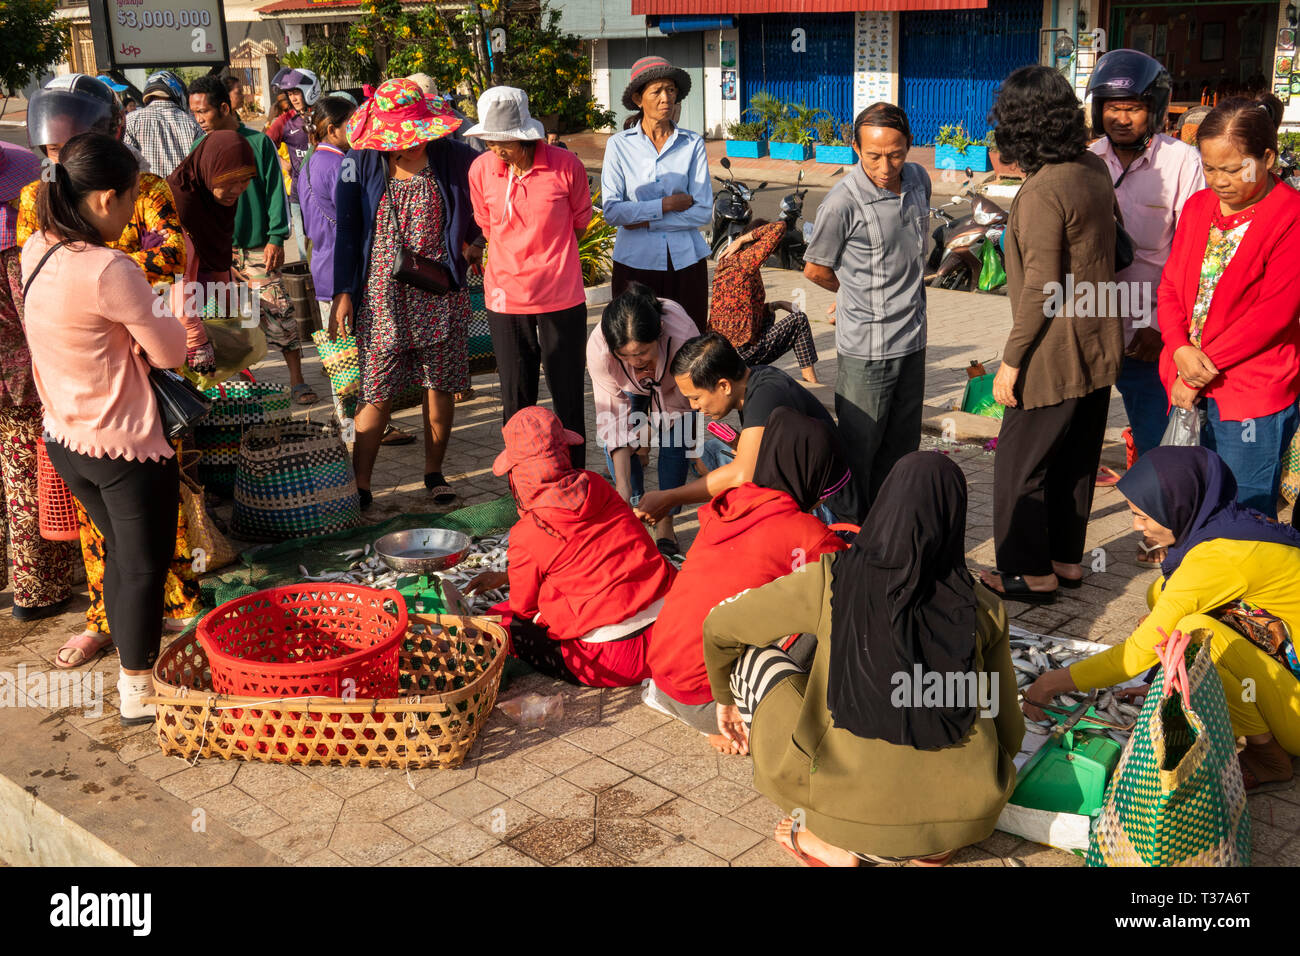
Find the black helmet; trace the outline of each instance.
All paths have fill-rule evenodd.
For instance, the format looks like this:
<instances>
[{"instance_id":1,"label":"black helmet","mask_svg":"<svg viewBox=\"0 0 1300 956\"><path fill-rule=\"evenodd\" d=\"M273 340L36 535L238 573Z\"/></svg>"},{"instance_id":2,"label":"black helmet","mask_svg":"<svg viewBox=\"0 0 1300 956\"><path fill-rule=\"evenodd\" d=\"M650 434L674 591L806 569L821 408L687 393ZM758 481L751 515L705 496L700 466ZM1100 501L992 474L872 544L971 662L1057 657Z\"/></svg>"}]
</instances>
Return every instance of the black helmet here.
<instances>
[{"instance_id":1,"label":"black helmet","mask_svg":"<svg viewBox=\"0 0 1300 956\"><path fill-rule=\"evenodd\" d=\"M45 87L34 93L28 105L27 124L29 146L40 147L63 144L76 135L94 130L110 134L117 107L113 91L100 79L86 74L73 73L52 79Z\"/></svg>"},{"instance_id":2,"label":"black helmet","mask_svg":"<svg viewBox=\"0 0 1300 956\"><path fill-rule=\"evenodd\" d=\"M1119 49L1108 52L1098 59L1085 92L1092 97L1091 119L1094 132L1103 132L1102 115L1104 102L1108 100L1139 100L1147 106L1149 116L1147 133L1141 144L1142 149L1158 131L1163 129L1171 95L1171 78L1164 66L1153 58L1139 51L1128 49Z\"/></svg>"}]
</instances>

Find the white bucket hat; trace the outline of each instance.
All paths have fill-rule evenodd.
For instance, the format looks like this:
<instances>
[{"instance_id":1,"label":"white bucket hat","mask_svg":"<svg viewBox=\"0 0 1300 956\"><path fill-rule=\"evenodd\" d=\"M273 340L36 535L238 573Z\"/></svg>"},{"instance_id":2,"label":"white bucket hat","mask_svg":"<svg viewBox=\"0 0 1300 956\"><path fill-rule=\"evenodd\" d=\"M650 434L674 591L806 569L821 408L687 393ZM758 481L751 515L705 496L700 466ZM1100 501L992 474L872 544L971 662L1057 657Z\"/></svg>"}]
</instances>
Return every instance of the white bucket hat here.
<instances>
[{"instance_id":1,"label":"white bucket hat","mask_svg":"<svg viewBox=\"0 0 1300 956\"><path fill-rule=\"evenodd\" d=\"M477 101L478 124L463 133L464 137L474 137L490 141L502 141L511 140L534 141L545 138L545 130L541 122L530 116L527 93L521 89L505 86L498 86L486 90Z\"/></svg>"}]
</instances>

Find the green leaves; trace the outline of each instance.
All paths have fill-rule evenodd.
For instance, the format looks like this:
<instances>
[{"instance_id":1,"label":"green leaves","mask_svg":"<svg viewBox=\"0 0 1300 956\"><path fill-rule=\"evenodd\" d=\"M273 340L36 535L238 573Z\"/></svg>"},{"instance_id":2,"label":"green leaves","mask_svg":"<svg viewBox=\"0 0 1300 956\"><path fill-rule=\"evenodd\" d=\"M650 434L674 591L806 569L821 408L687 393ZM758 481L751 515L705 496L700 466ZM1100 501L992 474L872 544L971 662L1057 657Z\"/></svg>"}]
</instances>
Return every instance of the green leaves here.
<instances>
[{"instance_id":1,"label":"green leaves","mask_svg":"<svg viewBox=\"0 0 1300 956\"><path fill-rule=\"evenodd\" d=\"M8 96L16 95L49 67L63 59L68 43L68 34L54 17L56 0L0 0L0 23L4 24L0 32L0 85Z\"/></svg>"}]
</instances>

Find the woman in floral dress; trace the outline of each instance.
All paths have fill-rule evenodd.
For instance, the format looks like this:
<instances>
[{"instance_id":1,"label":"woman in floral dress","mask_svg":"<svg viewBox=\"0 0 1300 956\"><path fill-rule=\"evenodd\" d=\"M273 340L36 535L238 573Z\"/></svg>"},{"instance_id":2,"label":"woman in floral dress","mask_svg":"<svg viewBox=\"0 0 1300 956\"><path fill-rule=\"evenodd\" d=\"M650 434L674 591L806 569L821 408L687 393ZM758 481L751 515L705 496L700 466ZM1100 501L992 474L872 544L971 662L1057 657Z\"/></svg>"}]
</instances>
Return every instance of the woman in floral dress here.
<instances>
[{"instance_id":1,"label":"woman in floral dress","mask_svg":"<svg viewBox=\"0 0 1300 956\"><path fill-rule=\"evenodd\" d=\"M427 98L415 83L402 79L386 81L348 123L348 137L354 149L345 159L336 194L338 230L335 258L335 291L330 320L331 338L355 328L361 372L360 406L355 419L354 467L363 510L372 503L371 479L380 442L397 396L413 388L425 390L425 485L438 505L452 505L457 498L443 476L443 462L454 418L454 393L468 389L468 323L471 307L465 281L468 263L481 261L481 233L472 215L467 173L476 155L472 149L447 138L461 123L437 98ZM402 248L433 261L443 272L449 291L440 294L415 287L393 276L395 260Z\"/></svg>"}]
</instances>

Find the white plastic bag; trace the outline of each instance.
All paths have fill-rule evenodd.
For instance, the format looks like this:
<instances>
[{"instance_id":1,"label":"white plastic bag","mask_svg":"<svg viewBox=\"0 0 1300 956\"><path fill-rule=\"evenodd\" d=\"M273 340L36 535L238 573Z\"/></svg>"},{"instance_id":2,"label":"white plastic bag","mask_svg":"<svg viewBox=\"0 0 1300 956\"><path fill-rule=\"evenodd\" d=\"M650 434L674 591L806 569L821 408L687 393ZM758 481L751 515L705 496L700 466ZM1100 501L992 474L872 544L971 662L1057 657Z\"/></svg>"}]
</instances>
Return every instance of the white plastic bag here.
<instances>
[{"instance_id":1,"label":"white plastic bag","mask_svg":"<svg viewBox=\"0 0 1300 956\"><path fill-rule=\"evenodd\" d=\"M1161 441L1162 446L1196 447L1200 445L1200 431L1201 425L1199 408L1188 409L1173 407L1168 425Z\"/></svg>"},{"instance_id":2,"label":"white plastic bag","mask_svg":"<svg viewBox=\"0 0 1300 956\"><path fill-rule=\"evenodd\" d=\"M542 696L532 693L499 703L500 709L525 728L536 728L562 720L564 713L564 695Z\"/></svg>"}]
</instances>

